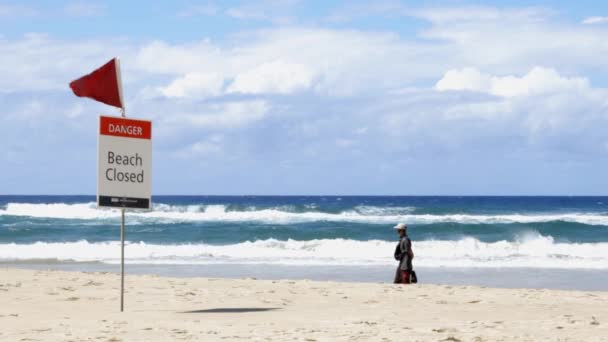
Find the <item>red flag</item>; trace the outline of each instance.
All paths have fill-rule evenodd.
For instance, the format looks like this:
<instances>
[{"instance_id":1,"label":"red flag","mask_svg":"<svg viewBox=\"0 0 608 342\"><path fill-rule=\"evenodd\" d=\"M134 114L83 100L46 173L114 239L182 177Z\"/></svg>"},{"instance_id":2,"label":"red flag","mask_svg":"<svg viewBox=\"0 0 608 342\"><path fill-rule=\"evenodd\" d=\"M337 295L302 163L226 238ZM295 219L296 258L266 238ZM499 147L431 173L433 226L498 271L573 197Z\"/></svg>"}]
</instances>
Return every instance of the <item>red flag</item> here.
<instances>
[{"instance_id":1,"label":"red flag","mask_svg":"<svg viewBox=\"0 0 608 342\"><path fill-rule=\"evenodd\" d=\"M122 99L122 93L120 75L120 66L118 59L114 58L104 65L89 74L71 82L70 87L76 96L83 97L87 97L106 104L124 109L124 105Z\"/></svg>"}]
</instances>

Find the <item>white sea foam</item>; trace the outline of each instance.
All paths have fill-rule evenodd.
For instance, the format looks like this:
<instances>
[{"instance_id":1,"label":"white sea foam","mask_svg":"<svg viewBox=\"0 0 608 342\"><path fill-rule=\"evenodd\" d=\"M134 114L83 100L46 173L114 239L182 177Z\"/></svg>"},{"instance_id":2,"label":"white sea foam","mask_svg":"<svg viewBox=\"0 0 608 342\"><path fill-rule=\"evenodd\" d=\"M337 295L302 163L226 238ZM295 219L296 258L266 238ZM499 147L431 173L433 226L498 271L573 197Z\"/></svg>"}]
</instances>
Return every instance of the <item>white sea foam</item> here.
<instances>
[{"instance_id":1,"label":"white sea foam","mask_svg":"<svg viewBox=\"0 0 608 342\"><path fill-rule=\"evenodd\" d=\"M258 264L312 265L392 265L396 263L392 258L395 242L378 240L362 241L339 239L325 239L305 241L268 239L222 246L202 244L163 245L140 243L128 243L125 252L128 264L215 264L219 263ZM564 243L556 242L550 237L532 234L514 242L502 241L491 243L482 242L473 238L466 238L456 241L415 241L413 247L415 254L414 265L423 267L519 267L572 269L576 268L591 269L608 269L608 243ZM68 261L100 261L106 263L119 263L119 242L108 242L90 243L86 241L65 243L0 244L0 261L22 261L36 259Z\"/></svg>"},{"instance_id":2,"label":"white sea foam","mask_svg":"<svg viewBox=\"0 0 608 342\"><path fill-rule=\"evenodd\" d=\"M354 208L354 212L364 215L371 216L401 215L405 214L409 214L415 211L417 208L410 206L403 207L387 206L373 206L361 205Z\"/></svg>"},{"instance_id":3,"label":"white sea foam","mask_svg":"<svg viewBox=\"0 0 608 342\"><path fill-rule=\"evenodd\" d=\"M478 214L447 214L441 215L408 213L415 209L407 207L398 208L386 207L357 207L353 210L336 213L319 212L314 210L303 212L286 211L280 208L262 209L249 208L245 210L237 211L228 210L225 205L193 205L181 206L162 204L155 204L152 211L137 211L129 212L130 224L158 222L159 223L200 222L257 222L277 224L285 224L320 221L389 224L401 221L416 224L446 223L450 222L468 224L519 223L532 223L557 221L572 222L590 225L608 225L608 216L600 213L557 213L484 215ZM0 216L5 215L41 218L96 220L116 219L121 216L119 210L105 209L97 209L95 203L66 204L60 203L52 204L8 203L4 209L0 209Z\"/></svg>"}]
</instances>

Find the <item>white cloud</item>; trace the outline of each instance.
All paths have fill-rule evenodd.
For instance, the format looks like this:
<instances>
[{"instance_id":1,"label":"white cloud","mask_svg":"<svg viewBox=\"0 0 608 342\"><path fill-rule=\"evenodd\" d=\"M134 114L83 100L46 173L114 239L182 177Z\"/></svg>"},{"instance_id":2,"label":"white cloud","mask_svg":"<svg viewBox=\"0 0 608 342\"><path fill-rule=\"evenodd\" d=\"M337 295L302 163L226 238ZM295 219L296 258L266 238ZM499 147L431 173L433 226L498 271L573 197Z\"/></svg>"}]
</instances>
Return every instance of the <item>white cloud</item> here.
<instances>
[{"instance_id":1,"label":"white cloud","mask_svg":"<svg viewBox=\"0 0 608 342\"><path fill-rule=\"evenodd\" d=\"M513 72L521 72L523 68L529 68L535 65L547 65L557 69L568 68L568 69L601 67L600 57L608 53L608 41L602 37L607 35L608 31L603 26L591 27L558 23L552 19L552 11L541 8L513 9L499 9L490 7L470 12L462 8L438 8L425 10L418 14L422 18L430 21L432 26L420 32L420 37L436 41L437 46L442 46L452 61L461 65L469 65L502 73Z\"/></svg>"},{"instance_id":2,"label":"white cloud","mask_svg":"<svg viewBox=\"0 0 608 342\"><path fill-rule=\"evenodd\" d=\"M208 3L209 4L193 5L187 8L178 12L177 15L179 17L206 16L214 16L218 14L220 10L218 6Z\"/></svg>"},{"instance_id":3,"label":"white cloud","mask_svg":"<svg viewBox=\"0 0 608 342\"><path fill-rule=\"evenodd\" d=\"M252 100L245 101L222 103L212 103L202 106L198 106L198 110L194 112L181 113L175 110L170 116L163 117L163 121L169 124L181 127L197 127L211 129L226 129L239 128L261 120L265 118L269 111L269 106L264 100Z\"/></svg>"},{"instance_id":4,"label":"white cloud","mask_svg":"<svg viewBox=\"0 0 608 342\"><path fill-rule=\"evenodd\" d=\"M587 79L575 77L570 78L559 75L555 70L541 67L536 67L522 77L512 76L495 76L483 74L474 68L466 68L458 70L451 70L445 73L444 77L436 83L435 88L440 91L453 90L463 90L483 92L498 96L508 97L534 95L563 91L574 91L588 89L589 84Z\"/></svg>"},{"instance_id":5,"label":"white cloud","mask_svg":"<svg viewBox=\"0 0 608 342\"><path fill-rule=\"evenodd\" d=\"M64 8L64 12L70 16L79 17L84 17L99 16L105 14L105 8L103 5L90 2L73 2L65 5Z\"/></svg>"},{"instance_id":6,"label":"white cloud","mask_svg":"<svg viewBox=\"0 0 608 342\"><path fill-rule=\"evenodd\" d=\"M583 20L582 23L588 25L597 24L601 24L608 23L608 17L596 16L592 16L594 17L589 17Z\"/></svg>"},{"instance_id":7,"label":"white cloud","mask_svg":"<svg viewBox=\"0 0 608 342\"><path fill-rule=\"evenodd\" d=\"M326 17L326 20L333 23L343 23L362 18L368 18L375 15L386 16L401 16L407 14L407 7L398 1L385 0L379 1L359 3L357 2L349 2L344 6L339 8Z\"/></svg>"},{"instance_id":8,"label":"white cloud","mask_svg":"<svg viewBox=\"0 0 608 342\"><path fill-rule=\"evenodd\" d=\"M459 70L450 70L446 72L442 79L441 79L436 83L435 88L440 91L451 90L488 91L491 87L491 79L489 75L482 75L476 68L464 68Z\"/></svg>"},{"instance_id":9,"label":"white cloud","mask_svg":"<svg viewBox=\"0 0 608 342\"><path fill-rule=\"evenodd\" d=\"M226 10L226 14L231 17L239 19L248 19L263 20L267 19L267 16L261 10L257 10L240 8L230 8Z\"/></svg>"},{"instance_id":10,"label":"white cloud","mask_svg":"<svg viewBox=\"0 0 608 342\"><path fill-rule=\"evenodd\" d=\"M494 9L471 14L438 10L428 18L431 26L420 36L407 38L394 33L340 29L290 27L242 32L220 42L207 39L183 43L115 41L64 41L41 35L29 35L19 39L0 39L0 93L55 91L70 99L61 114L80 115L80 110L72 103L86 103L86 109L93 103L72 97L67 86L68 82L108 60L108 51L114 51L122 57L127 103L130 112L151 114L160 124L159 134L170 131L174 137L200 130L218 132L239 132L268 125L278 132L287 126L295 136L316 138L300 142L310 151L324 151L312 141L336 146L335 130L349 133L340 138L360 142L356 147L375 146L384 152L401 147L390 140L404 132L416 136L419 149L426 144L455 146L468 139L493 140L481 133L470 138L460 132L490 132L526 136L544 130L561 132L575 126L573 116L583 117L590 122L602 123L602 108L608 106L586 78L570 76L607 72L604 56L608 50L603 27L559 26L539 14L524 14ZM582 107L568 106L568 92L575 92ZM483 94L458 94L431 90L436 79L436 90L467 90ZM156 97L139 97L145 90L154 90ZM555 108L560 106L573 110L571 115ZM414 89L398 95L396 89ZM499 99L489 99L484 94L496 95ZM41 111L38 107L29 109L32 113ZM49 105L41 99L41 108ZM264 135L280 134L273 131Z\"/></svg>"},{"instance_id":11,"label":"white cloud","mask_svg":"<svg viewBox=\"0 0 608 342\"><path fill-rule=\"evenodd\" d=\"M162 41L155 41L144 45L138 48L134 65L138 69L146 73L153 74L182 75L192 72L221 72L226 69L224 56L221 48L215 45L208 40L202 40L189 43L172 45Z\"/></svg>"},{"instance_id":12,"label":"white cloud","mask_svg":"<svg viewBox=\"0 0 608 342\"><path fill-rule=\"evenodd\" d=\"M336 138L335 143L338 147L344 148L348 148L352 147L357 144L357 141L350 139L337 139Z\"/></svg>"},{"instance_id":13,"label":"white cloud","mask_svg":"<svg viewBox=\"0 0 608 342\"><path fill-rule=\"evenodd\" d=\"M36 9L31 7L20 5L14 5L0 4L0 17L28 17L37 16L41 13Z\"/></svg>"},{"instance_id":14,"label":"white cloud","mask_svg":"<svg viewBox=\"0 0 608 342\"><path fill-rule=\"evenodd\" d=\"M100 40L80 41L65 41L52 38L45 34L30 33L25 35L20 39L0 39L0 74L4 75L0 79L0 93L25 91L30 92L45 90L67 90L69 82L85 74L102 65L110 59L117 55L122 57L123 67L129 64L132 59L132 47L125 40L115 39L111 41ZM129 72L125 73L123 68L123 77L127 79L133 75ZM110 55L108 51L112 51L114 55Z\"/></svg>"},{"instance_id":15,"label":"white cloud","mask_svg":"<svg viewBox=\"0 0 608 342\"><path fill-rule=\"evenodd\" d=\"M182 98L189 97L198 99L221 94L224 82L222 75L215 73L203 73L193 72L175 80L166 87L162 87L159 89L162 94L167 97Z\"/></svg>"},{"instance_id":16,"label":"white cloud","mask_svg":"<svg viewBox=\"0 0 608 342\"><path fill-rule=\"evenodd\" d=\"M206 139L200 140L181 149L174 154L178 157L186 159L196 157L205 157L211 155L216 155L222 153L223 151L224 136L219 134L215 134Z\"/></svg>"},{"instance_id":17,"label":"white cloud","mask_svg":"<svg viewBox=\"0 0 608 342\"><path fill-rule=\"evenodd\" d=\"M300 2L299 0L258 0L256 1L243 1L237 6L226 9L225 14L235 19L250 20L269 21L276 24L288 24L294 21L294 11L296 7Z\"/></svg>"},{"instance_id":18,"label":"white cloud","mask_svg":"<svg viewBox=\"0 0 608 342\"><path fill-rule=\"evenodd\" d=\"M444 71L470 65L493 74L520 74L538 64L570 73L607 72L603 56L608 54L607 31L601 26L586 27L553 25L542 10L506 10L483 8L473 11L439 8L422 11L417 15L430 22L430 27L421 32L420 36L407 38L394 33L340 29L290 27L242 32L219 42L208 39L176 44L160 41L141 43L129 41L63 41L42 36L0 41L0 91L27 89L59 89L82 72L87 72L111 57L106 54L110 51L122 57L126 91L138 93L144 89L163 89L160 93L170 97L195 98L198 92L221 95L213 85L199 89L193 81L197 75L218 74L231 92L292 94L312 88L317 94L346 96L387 91L391 89L423 84L440 77Z\"/></svg>"},{"instance_id":19,"label":"white cloud","mask_svg":"<svg viewBox=\"0 0 608 342\"><path fill-rule=\"evenodd\" d=\"M410 15L426 19L436 24L451 24L461 22L488 22L497 23L506 20L511 21L515 20L536 21L543 20L554 12L546 8L535 7L519 8L510 8L502 9L494 7L474 6L467 7L440 7L417 9L413 9L408 12Z\"/></svg>"},{"instance_id":20,"label":"white cloud","mask_svg":"<svg viewBox=\"0 0 608 342\"><path fill-rule=\"evenodd\" d=\"M278 60L262 64L252 69L239 74L235 78L233 82L228 88L228 92L252 94L274 93L283 94L288 94L311 87L314 77L314 73L304 65Z\"/></svg>"},{"instance_id":21,"label":"white cloud","mask_svg":"<svg viewBox=\"0 0 608 342\"><path fill-rule=\"evenodd\" d=\"M545 9L501 9L489 7L467 8L431 8L410 11L410 15L414 15L430 22L430 27L421 31L420 36L408 38L387 32L292 27L243 32L220 42L205 39L181 44L175 44L159 41L146 44L103 41L59 41L53 38L0 40L1 61L6 65L3 69L28 67L39 76L63 66L77 62L84 65L93 56L100 60L107 58L107 51L119 51L124 63L145 74L165 74L177 79L189 73L202 73L217 72L227 79L233 79L260 66L278 61L300 65L319 79L316 87L328 92L341 92L348 94L365 91L370 87L397 87L436 77L444 70L470 65L496 73L512 73L526 70L535 65L548 65L556 69L605 68L604 55L608 54L607 31L600 25L589 27L555 25ZM29 70L10 70L2 75L24 83L29 79ZM396 5L388 3L382 8L391 8ZM19 71L24 77L11 77ZM40 81L47 79L43 76L35 77ZM57 65L44 65L46 60ZM287 2L293 8L296 4Z\"/></svg>"},{"instance_id":22,"label":"white cloud","mask_svg":"<svg viewBox=\"0 0 608 342\"><path fill-rule=\"evenodd\" d=\"M14 5L0 4L0 17L14 18L27 17L55 17L59 16L84 17L97 16L105 14L106 7L103 4L95 3L91 1L87 2L83 1L76 1L74 2L69 2L62 6L53 7L53 5L49 8L39 7L35 7L20 5Z\"/></svg>"},{"instance_id":23,"label":"white cloud","mask_svg":"<svg viewBox=\"0 0 608 342\"><path fill-rule=\"evenodd\" d=\"M233 80L229 87L230 92L257 93L291 93L311 88L322 94L347 95L369 90L400 86L404 83L410 83L422 76L436 75L435 67L445 63L434 58L426 46L400 41L396 34L343 30L286 28L273 30L262 30L235 36L228 46L217 45L209 41L173 45L162 42L154 42L141 47L137 53L136 68L145 73L168 75L179 78L188 73L195 72L205 73L216 72L222 74L225 80Z\"/></svg>"}]
</instances>

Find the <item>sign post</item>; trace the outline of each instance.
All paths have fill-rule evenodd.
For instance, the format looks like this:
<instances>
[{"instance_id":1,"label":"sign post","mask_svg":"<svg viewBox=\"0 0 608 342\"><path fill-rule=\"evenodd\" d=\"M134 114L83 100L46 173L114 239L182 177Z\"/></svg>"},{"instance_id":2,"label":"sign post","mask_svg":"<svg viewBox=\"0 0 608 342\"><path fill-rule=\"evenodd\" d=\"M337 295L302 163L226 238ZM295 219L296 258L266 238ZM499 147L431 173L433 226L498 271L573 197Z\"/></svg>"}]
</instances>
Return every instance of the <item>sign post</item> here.
<instances>
[{"instance_id":1,"label":"sign post","mask_svg":"<svg viewBox=\"0 0 608 342\"><path fill-rule=\"evenodd\" d=\"M125 217L125 208L121 209L121 288L120 309L122 313L124 310L124 249Z\"/></svg>"},{"instance_id":2,"label":"sign post","mask_svg":"<svg viewBox=\"0 0 608 342\"><path fill-rule=\"evenodd\" d=\"M98 207L121 208L121 313L124 309L124 253L125 209L149 209L151 205L151 160L152 154L151 143L152 125L151 121L144 120L126 119L123 111L121 117L100 116L100 127L98 145L98 172L97 203Z\"/></svg>"}]
</instances>

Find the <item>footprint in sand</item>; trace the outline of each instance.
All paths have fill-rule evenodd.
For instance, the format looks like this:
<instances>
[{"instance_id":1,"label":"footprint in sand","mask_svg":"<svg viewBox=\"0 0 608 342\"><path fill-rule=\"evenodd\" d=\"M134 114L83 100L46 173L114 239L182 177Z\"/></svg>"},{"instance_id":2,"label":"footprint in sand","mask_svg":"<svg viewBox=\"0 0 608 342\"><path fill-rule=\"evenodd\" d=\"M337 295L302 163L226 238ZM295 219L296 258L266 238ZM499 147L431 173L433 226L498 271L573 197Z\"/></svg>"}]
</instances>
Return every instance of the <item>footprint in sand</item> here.
<instances>
[{"instance_id":1,"label":"footprint in sand","mask_svg":"<svg viewBox=\"0 0 608 342\"><path fill-rule=\"evenodd\" d=\"M20 288L22 284L20 283L22 282L17 282L13 284L11 283L0 284L0 287L7 287L5 288L11 287Z\"/></svg>"},{"instance_id":2,"label":"footprint in sand","mask_svg":"<svg viewBox=\"0 0 608 342\"><path fill-rule=\"evenodd\" d=\"M593 316L592 317L592 321L589 323L592 325L596 325L594 326L600 325L599 321Z\"/></svg>"},{"instance_id":3,"label":"footprint in sand","mask_svg":"<svg viewBox=\"0 0 608 342\"><path fill-rule=\"evenodd\" d=\"M94 282L96 281L89 280L89 281L82 285L83 286L100 286L104 284L100 282Z\"/></svg>"},{"instance_id":4,"label":"footprint in sand","mask_svg":"<svg viewBox=\"0 0 608 342\"><path fill-rule=\"evenodd\" d=\"M353 323L356 324L361 324L371 326L379 324L377 322L369 321L360 321L358 322Z\"/></svg>"},{"instance_id":5,"label":"footprint in sand","mask_svg":"<svg viewBox=\"0 0 608 342\"><path fill-rule=\"evenodd\" d=\"M455 337L451 336L449 336L449 337L443 340L440 341L448 341L457 342L461 342L463 341Z\"/></svg>"}]
</instances>

